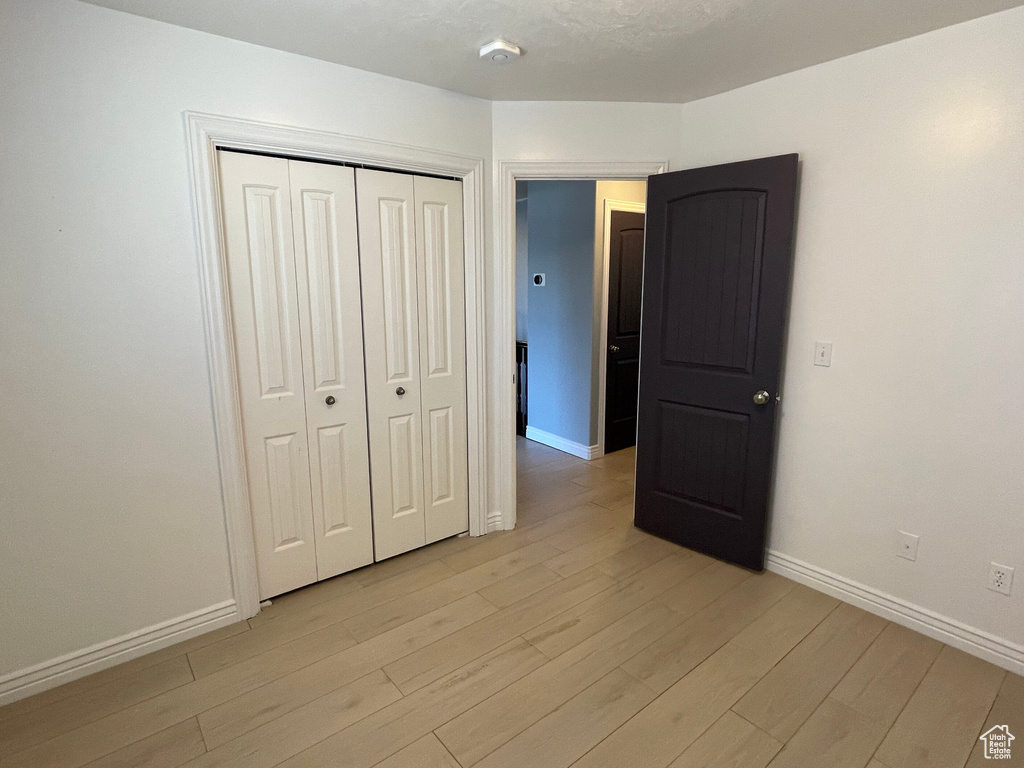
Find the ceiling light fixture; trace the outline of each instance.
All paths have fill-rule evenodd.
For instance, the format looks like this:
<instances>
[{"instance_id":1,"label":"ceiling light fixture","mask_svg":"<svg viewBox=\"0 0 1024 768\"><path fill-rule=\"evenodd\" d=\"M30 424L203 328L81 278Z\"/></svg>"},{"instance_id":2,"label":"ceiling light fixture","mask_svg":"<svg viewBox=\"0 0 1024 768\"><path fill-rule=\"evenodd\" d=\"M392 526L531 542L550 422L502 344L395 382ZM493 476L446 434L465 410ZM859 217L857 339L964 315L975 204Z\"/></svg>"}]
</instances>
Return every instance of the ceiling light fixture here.
<instances>
[{"instance_id":1,"label":"ceiling light fixture","mask_svg":"<svg viewBox=\"0 0 1024 768\"><path fill-rule=\"evenodd\" d=\"M480 48L479 53L481 59L500 65L506 64L517 59L521 56L521 51L519 47L511 43L500 39L496 39Z\"/></svg>"}]
</instances>

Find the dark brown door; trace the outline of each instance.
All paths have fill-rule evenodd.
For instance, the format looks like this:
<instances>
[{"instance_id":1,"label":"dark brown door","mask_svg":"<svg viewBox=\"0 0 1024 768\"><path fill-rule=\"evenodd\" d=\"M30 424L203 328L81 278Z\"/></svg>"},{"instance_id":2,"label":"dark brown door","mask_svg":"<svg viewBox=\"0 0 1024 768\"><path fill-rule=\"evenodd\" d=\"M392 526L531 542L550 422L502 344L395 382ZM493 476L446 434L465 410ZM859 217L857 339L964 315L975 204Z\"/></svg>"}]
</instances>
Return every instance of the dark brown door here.
<instances>
[{"instance_id":1,"label":"dark brown door","mask_svg":"<svg viewBox=\"0 0 1024 768\"><path fill-rule=\"evenodd\" d=\"M636 212L612 211L610 219L609 248L609 280L606 385L605 432L605 452L609 453L634 445L636 440L640 337L645 214Z\"/></svg>"},{"instance_id":2,"label":"dark brown door","mask_svg":"<svg viewBox=\"0 0 1024 768\"><path fill-rule=\"evenodd\" d=\"M781 354L790 283L798 158L796 154L652 176L648 183L638 434L635 521L638 527L683 545L758 571L763 568L769 493L772 479L774 436Z\"/></svg>"}]
</instances>

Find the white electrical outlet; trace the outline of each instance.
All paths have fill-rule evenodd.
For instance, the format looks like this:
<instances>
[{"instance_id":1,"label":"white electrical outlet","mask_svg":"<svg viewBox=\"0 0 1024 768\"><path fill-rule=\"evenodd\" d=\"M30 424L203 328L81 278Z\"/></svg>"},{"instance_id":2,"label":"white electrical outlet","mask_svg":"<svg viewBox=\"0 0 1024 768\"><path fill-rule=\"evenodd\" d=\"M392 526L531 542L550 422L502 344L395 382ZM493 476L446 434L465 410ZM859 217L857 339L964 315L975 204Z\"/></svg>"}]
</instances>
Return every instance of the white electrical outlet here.
<instances>
[{"instance_id":1,"label":"white electrical outlet","mask_svg":"<svg viewBox=\"0 0 1024 768\"><path fill-rule=\"evenodd\" d=\"M993 562L990 565L988 584L988 589L1010 596L1014 573L1014 568Z\"/></svg>"},{"instance_id":2,"label":"white electrical outlet","mask_svg":"<svg viewBox=\"0 0 1024 768\"><path fill-rule=\"evenodd\" d=\"M897 556L912 561L916 561L918 549L919 535L911 534L900 530L897 541L897 548L896 552Z\"/></svg>"},{"instance_id":3,"label":"white electrical outlet","mask_svg":"<svg viewBox=\"0 0 1024 768\"><path fill-rule=\"evenodd\" d=\"M814 366L830 367L832 351L832 343L828 342L816 342L815 347Z\"/></svg>"}]
</instances>

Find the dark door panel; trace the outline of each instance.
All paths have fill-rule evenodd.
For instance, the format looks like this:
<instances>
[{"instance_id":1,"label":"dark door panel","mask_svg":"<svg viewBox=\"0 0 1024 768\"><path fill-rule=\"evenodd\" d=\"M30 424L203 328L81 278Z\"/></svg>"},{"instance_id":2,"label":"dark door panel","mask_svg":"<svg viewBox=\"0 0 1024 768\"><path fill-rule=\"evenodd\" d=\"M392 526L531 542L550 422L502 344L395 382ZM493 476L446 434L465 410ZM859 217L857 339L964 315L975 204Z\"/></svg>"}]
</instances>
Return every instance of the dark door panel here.
<instances>
[{"instance_id":1,"label":"dark door panel","mask_svg":"<svg viewBox=\"0 0 1024 768\"><path fill-rule=\"evenodd\" d=\"M609 265L608 326L606 352L605 452L609 453L634 445L636 438L643 267L644 229L645 215L637 212L612 211L610 219L609 248Z\"/></svg>"},{"instance_id":2,"label":"dark door panel","mask_svg":"<svg viewBox=\"0 0 1024 768\"><path fill-rule=\"evenodd\" d=\"M763 569L781 355L790 279L798 156L790 155L652 176L648 188L639 397L635 525L679 543L756 570Z\"/></svg>"}]
</instances>

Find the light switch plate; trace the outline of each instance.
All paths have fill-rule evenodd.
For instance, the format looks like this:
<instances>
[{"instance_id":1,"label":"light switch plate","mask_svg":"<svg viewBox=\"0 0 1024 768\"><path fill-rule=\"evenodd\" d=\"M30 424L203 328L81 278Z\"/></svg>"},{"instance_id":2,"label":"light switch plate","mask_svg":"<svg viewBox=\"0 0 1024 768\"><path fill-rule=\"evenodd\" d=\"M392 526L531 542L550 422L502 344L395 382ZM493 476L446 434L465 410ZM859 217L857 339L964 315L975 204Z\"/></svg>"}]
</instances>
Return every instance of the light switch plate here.
<instances>
[{"instance_id":1,"label":"light switch plate","mask_svg":"<svg viewBox=\"0 0 1024 768\"><path fill-rule=\"evenodd\" d=\"M832 343L828 342L817 342L815 345L815 350L814 363L816 366L829 367L831 362L832 350Z\"/></svg>"},{"instance_id":2,"label":"light switch plate","mask_svg":"<svg viewBox=\"0 0 1024 768\"><path fill-rule=\"evenodd\" d=\"M899 530L896 555L908 560L916 561L918 548L919 536Z\"/></svg>"}]
</instances>

